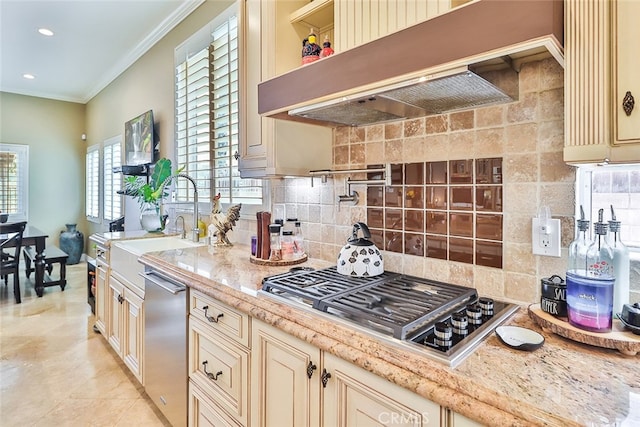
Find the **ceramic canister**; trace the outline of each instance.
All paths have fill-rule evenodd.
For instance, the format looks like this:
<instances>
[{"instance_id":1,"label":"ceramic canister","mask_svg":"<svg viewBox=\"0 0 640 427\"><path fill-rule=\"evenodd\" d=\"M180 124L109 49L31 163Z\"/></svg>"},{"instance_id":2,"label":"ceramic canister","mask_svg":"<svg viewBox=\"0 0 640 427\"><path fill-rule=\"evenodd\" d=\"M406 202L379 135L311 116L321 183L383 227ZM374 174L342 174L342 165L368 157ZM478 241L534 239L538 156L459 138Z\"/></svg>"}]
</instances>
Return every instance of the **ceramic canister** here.
<instances>
[{"instance_id":1,"label":"ceramic canister","mask_svg":"<svg viewBox=\"0 0 640 427\"><path fill-rule=\"evenodd\" d=\"M566 283L559 275L554 275L550 277L541 279L541 309L550 314L557 317L567 317L566 288Z\"/></svg>"}]
</instances>

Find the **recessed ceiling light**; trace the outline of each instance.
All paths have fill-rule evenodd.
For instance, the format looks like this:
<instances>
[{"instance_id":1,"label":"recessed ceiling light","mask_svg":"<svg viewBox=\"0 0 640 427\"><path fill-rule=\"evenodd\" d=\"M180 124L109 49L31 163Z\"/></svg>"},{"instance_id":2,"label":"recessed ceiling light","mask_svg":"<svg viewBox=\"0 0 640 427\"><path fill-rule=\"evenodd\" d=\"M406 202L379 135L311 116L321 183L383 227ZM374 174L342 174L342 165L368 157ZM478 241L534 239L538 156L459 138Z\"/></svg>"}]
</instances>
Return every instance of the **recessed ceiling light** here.
<instances>
[{"instance_id":1,"label":"recessed ceiling light","mask_svg":"<svg viewBox=\"0 0 640 427\"><path fill-rule=\"evenodd\" d=\"M44 28L39 28L38 31L41 34L47 36L52 36L55 34L50 29Z\"/></svg>"},{"instance_id":2,"label":"recessed ceiling light","mask_svg":"<svg viewBox=\"0 0 640 427\"><path fill-rule=\"evenodd\" d=\"M35 76L31 74L26 73L22 76L26 79L35 79Z\"/></svg>"}]
</instances>

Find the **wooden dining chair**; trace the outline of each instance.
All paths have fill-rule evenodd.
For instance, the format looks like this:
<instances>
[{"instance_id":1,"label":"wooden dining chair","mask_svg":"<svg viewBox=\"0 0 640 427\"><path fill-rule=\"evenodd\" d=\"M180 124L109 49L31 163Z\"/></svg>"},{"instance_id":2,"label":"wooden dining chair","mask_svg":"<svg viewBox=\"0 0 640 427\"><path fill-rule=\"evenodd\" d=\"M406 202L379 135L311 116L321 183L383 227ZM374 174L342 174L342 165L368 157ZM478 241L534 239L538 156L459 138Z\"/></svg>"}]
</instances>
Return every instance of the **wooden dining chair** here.
<instances>
[{"instance_id":1,"label":"wooden dining chair","mask_svg":"<svg viewBox=\"0 0 640 427\"><path fill-rule=\"evenodd\" d=\"M7 275L14 274L14 294L16 303L21 303L21 295L19 277L19 265L23 233L27 223L25 222L19 222L10 224L0 224L0 235L4 237L0 239L0 253L2 253L0 264L0 278L4 279L6 286L8 283Z\"/></svg>"}]
</instances>

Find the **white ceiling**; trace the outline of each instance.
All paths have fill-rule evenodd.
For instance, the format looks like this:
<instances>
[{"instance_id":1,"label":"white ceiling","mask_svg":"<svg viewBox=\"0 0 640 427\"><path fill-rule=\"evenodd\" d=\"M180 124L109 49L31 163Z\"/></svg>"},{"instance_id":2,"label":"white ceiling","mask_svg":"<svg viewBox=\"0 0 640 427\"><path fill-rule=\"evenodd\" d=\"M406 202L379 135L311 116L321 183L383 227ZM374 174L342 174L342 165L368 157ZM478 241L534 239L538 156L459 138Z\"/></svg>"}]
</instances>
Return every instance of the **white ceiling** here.
<instances>
[{"instance_id":1,"label":"white ceiling","mask_svg":"<svg viewBox=\"0 0 640 427\"><path fill-rule=\"evenodd\" d=\"M73 102L86 103L125 70L205 0L66 0L0 0L0 91L15 93ZM37 30L44 27L54 31L53 37L42 36ZM37 77L31 81L22 77L27 72Z\"/></svg>"}]
</instances>

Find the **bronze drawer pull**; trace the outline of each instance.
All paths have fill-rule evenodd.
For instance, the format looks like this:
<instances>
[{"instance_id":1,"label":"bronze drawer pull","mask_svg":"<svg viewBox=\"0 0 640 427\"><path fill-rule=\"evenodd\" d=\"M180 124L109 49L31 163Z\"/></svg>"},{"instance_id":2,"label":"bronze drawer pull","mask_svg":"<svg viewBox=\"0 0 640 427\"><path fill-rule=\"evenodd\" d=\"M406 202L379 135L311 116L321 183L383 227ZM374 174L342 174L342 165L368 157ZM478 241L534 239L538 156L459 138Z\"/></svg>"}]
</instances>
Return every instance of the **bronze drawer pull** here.
<instances>
[{"instance_id":1,"label":"bronze drawer pull","mask_svg":"<svg viewBox=\"0 0 640 427\"><path fill-rule=\"evenodd\" d=\"M210 308L208 306L204 306L203 308L205 317L209 322L218 323L220 318L222 318L224 314L222 313L219 314L215 317L210 316L207 314L207 310Z\"/></svg>"},{"instance_id":2,"label":"bronze drawer pull","mask_svg":"<svg viewBox=\"0 0 640 427\"><path fill-rule=\"evenodd\" d=\"M627 116L630 116L634 108L635 102L634 98L630 91L627 91L623 99L622 106Z\"/></svg>"},{"instance_id":3,"label":"bronze drawer pull","mask_svg":"<svg viewBox=\"0 0 640 427\"><path fill-rule=\"evenodd\" d=\"M321 381L323 385L323 388L326 388L328 381L331 377L331 374L325 369L324 368L322 373L321 380Z\"/></svg>"},{"instance_id":4,"label":"bronze drawer pull","mask_svg":"<svg viewBox=\"0 0 640 427\"><path fill-rule=\"evenodd\" d=\"M313 374L313 371L317 369L317 366L315 365L310 361L307 367L307 375L310 380Z\"/></svg>"},{"instance_id":5,"label":"bronze drawer pull","mask_svg":"<svg viewBox=\"0 0 640 427\"><path fill-rule=\"evenodd\" d=\"M218 376L222 375L223 372L222 371L218 371L215 375L213 373L209 372L207 372L207 367L208 361L203 361L205 362L202 362L204 373L206 374L208 378L217 382Z\"/></svg>"}]
</instances>

